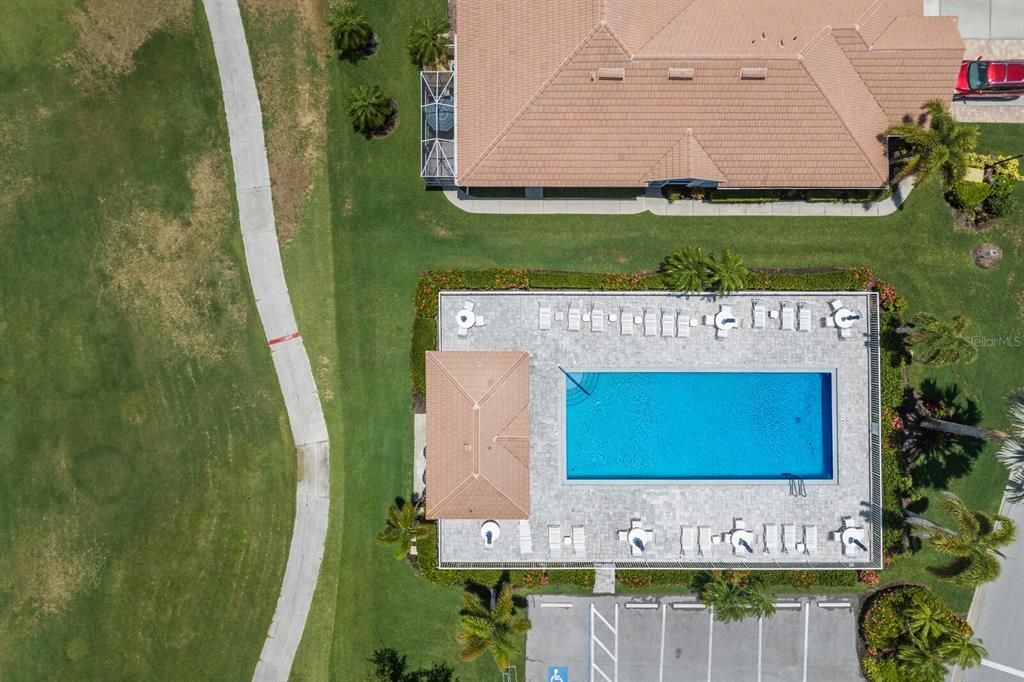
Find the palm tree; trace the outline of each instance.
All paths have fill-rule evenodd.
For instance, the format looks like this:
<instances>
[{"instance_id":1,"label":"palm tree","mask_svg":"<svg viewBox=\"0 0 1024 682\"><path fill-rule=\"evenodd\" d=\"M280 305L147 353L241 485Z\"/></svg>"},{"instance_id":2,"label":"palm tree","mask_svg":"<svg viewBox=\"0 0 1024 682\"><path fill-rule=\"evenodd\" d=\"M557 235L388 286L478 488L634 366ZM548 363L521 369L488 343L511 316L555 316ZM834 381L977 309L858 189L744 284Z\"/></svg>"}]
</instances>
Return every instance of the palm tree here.
<instances>
[{"instance_id":1,"label":"palm tree","mask_svg":"<svg viewBox=\"0 0 1024 682\"><path fill-rule=\"evenodd\" d=\"M707 290L710 286L710 260L704 253L701 247L697 245L689 245L679 249L665 258L661 266L661 273L666 284L674 290L686 292L698 292Z\"/></svg>"},{"instance_id":2,"label":"palm tree","mask_svg":"<svg viewBox=\"0 0 1024 682\"><path fill-rule=\"evenodd\" d=\"M896 652L896 657L901 670L907 675L906 679L916 682L940 682L945 679L948 669L937 649L915 639L910 643L901 645Z\"/></svg>"},{"instance_id":3,"label":"palm tree","mask_svg":"<svg viewBox=\"0 0 1024 682\"><path fill-rule=\"evenodd\" d=\"M974 667L980 664L983 658L987 657L988 653L980 641L959 635L951 638L939 645L937 652L944 660L951 661L960 667L965 669Z\"/></svg>"},{"instance_id":4,"label":"palm tree","mask_svg":"<svg viewBox=\"0 0 1024 682\"><path fill-rule=\"evenodd\" d=\"M388 517L386 526L377 536L377 541L383 545L395 545L395 558L402 559L408 555L417 541L429 534L429 528L420 524L416 507L410 502L406 501L401 507L392 504L388 510Z\"/></svg>"},{"instance_id":5,"label":"palm tree","mask_svg":"<svg viewBox=\"0 0 1024 682\"><path fill-rule=\"evenodd\" d=\"M775 609L771 592L760 582L743 582L727 577L717 577L708 582L700 591L700 600L711 608L715 620L723 622L739 621L747 617L770 617L774 615Z\"/></svg>"},{"instance_id":6,"label":"palm tree","mask_svg":"<svg viewBox=\"0 0 1024 682\"><path fill-rule=\"evenodd\" d=\"M1012 424L1012 437L1008 436L997 455L1001 462L1010 470L1011 474L1024 473L1024 390L1017 390L1008 397L1007 401Z\"/></svg>"},{"instance_id":7,"label":"palm tree","mask_svg":"<svg viewBox=\"0 0 1024 682\"><path fill-rule=\"evenodd\" d=\"M1016 539L1016 527L1012 520L999 514L990 514L969 509L963 501L953 493L943 492L940 504L953 517L957 527L955 531L938 525L915 514L908 514L908 520L922 531L935 549L954 558L949 565L940 568L935 571L955 583L967 587L972 587L994 580L999 576L1001 568L997 556L1002 557L999 548L1009 545Z\"/></svg>"},{"instance_id":8,"label":"palm tree","mask_svg":"<svg viewBox=\"0 0 1024 682\"><path fill-rule=\"evenodd\" d=\"M743 288L745 278L749 272L741 258L736 254L725 248L719 258L712 258L710 262L711 282L711 288L719 293L726 294L734 292Z\"/></svg>"},{"instance_id":9,"label":"palm tree","mask_svg":"<svg viewBox=\"0 0 1024 682\"><path fill-rule=\"evenodd\" d=\"M341 55L354 55L367 47L373 36L372 29L365 18L351 2L332 3L329 8L327 21L335 47Z\"/></svg>"},{"instance_id":10,"label":"palm tree","mask_svg":"<svg viewBox=\"0 0 1024 682\"><path fill-rule=\"evenodd\" d=\"M918 313L914 319L914 325L906 337L906 341L913 353L915 358L926 364L941 366L955 363L968 364L977 359L978 349L965 334L971 322L964 316L954 316L949 322L929 313Z\"/></svg>"},{"instance_id":11,"label":"palm tree","mask_svg":"<svg viewBox=\"0 0 1024 682\"><path fill-rule=\"evenodd\" d=\"M513 600L513 590L511 585L506 582L502 587L493 605L490 606L474 594L467 592L463 595L464 599L461 622L462 631L455 637L463 646L458 655L461 661L473 661L485 652L490 652L500 670L507 668L514 657L519 653L518 636L526 633L533 626L528 618L517 613Z\"/></svg>"},{"instance_id":12,"label":"palm tree","mask_svg":"<svg viewBox=\"0 0 1024 682\"><path fill-rule=\"evenodd\" d=\"M962 124L955 119L941 100L935 99L925 103L922 108L928 115L931 124L926 128L911 122L903 123L889 128L886 133L900 137L910 146L913 156L905 169L910 173L916 173L919 181L925 180L936 171L941 171L944 184L948 187L963 178L967 167L966 155L974 150L979 133L978 126Z\"/></svg>"},{"instance_id":13,"label":"palm tree","mask_svg":"<svg viewBox=\"0 0 1024 682\"><path fill-rule=\"evenodd\" d=\"M950 630L941 613L925 601L908 608L905 614L907 618L910 631L926 642L939 639L943 636L949 634Z\"/></svg>"},{"instance_id":14,"label":"palm tree","mask_svg":"<svg viewBox=\"0 0 1024 682\"><path fill-rule=\"evenodd\" d=\"M438 65L443 66L447 60L447 50L449 25L447 19L434 18L420 20L413 25L407 40L407 45L412 61L422 68L428 66Z\"/></svg>"},{"instance_id":15,"label":"palm tree","mask_svg":"<svg viewBox=\"0 0 1024 682\"><path fill-rule=\"evenodd\" d=\"M349 113L354 129L368 136L382 129L387 122L392 112L392 99L388 96L376 85L362 85L355 88L350 92Z\"/></svg>"}]
</instances>

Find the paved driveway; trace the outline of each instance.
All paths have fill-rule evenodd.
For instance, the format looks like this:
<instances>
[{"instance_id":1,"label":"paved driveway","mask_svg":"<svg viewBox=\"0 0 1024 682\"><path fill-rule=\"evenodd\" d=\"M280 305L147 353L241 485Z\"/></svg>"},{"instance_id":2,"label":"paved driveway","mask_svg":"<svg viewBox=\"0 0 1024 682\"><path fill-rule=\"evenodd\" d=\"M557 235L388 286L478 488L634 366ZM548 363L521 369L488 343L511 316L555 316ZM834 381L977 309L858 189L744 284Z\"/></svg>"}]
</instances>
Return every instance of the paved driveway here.
<instances>
[{"instance_id":1,"label":"paved driveway","mask_svg":"<svg viewBox=\"0 0 1024 682\"><path fill-rule=\"evenodd\" d=\"M556 667L565 682L672 682L692 681L755 682L862 681L856 653L856 627L852 599L838 598L824 602L808 599L783 604L772 619L751 619L735 623L716 623L702 605L676 597L564 597L556 595L536 595L529 597L532 627L527 640L526 681L549 682Z\"/></svg>"},{"instance_id":2,"label":"paved driveway","mask_svg":"<svg viewBox=\"0 0 1024 682\"><path fill-rule=\"evenodd\" d=\"M965 38L992 39L1024 39L1024 0L924 0L924 11L926 15L947 15L958 16L961 35Z\"/></svg>"},{"instance_id":3,"label":"paved driveway","mask_svg":"<svg viewBox=\"0 0 1024 682\"><path fill-rule=\"evenodd\" d=\"M969 618L975 629L975 633L983 642L988 652L988 657L981 666L963 672L961 679L965 682L1009 682L1024 679L1024 612L1021 605L1024 594L1024 542L1020 538L1013 545L1005 549L1006 559L1002 561L1002 571L999 579L978 589L975 594ZM1009 505L1005 503L1000 512L1011 517L1019 528L1024 528L1024 505Z\"/></svg>"}]
</instances>

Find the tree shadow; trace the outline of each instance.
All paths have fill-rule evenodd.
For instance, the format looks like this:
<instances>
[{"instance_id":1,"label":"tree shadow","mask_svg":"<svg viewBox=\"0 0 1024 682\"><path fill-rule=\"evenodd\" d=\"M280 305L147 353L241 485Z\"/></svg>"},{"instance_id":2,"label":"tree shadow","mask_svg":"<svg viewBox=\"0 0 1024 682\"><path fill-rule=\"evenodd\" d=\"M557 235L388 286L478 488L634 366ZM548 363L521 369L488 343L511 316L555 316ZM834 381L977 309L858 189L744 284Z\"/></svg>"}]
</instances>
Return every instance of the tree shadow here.
<instances>
[{"instance_id":1,"label":"tree shadow","mask_svg":"<svg viewBox=\"0 0 1024 682\"><path fill-rule=\"evenodd\" d=\"M985 440L921 428L918 445L923 453L912 465L911 475L916 486L944 489L952 479L967 475L972 470L974 462L985 447ZM940 386L933 380L924 380L919 387L919 393L926 405L930 405L934 418L976 427L982 420L982 414L976 402L962 396L958 384Z\"/></svg>"},{"instance_id":2,"label":"tree shadow","mask_svg":"<svg viewBox=\"0 0 1024 682\"><path fill-rule=\"evenodd\" d=\"M392 648L386 647L375 650L367 660L373 668L374 672L372 679L378 682L455 682L454 668L446 663L436 663L429 668L424 668L413 670L408 669L407 656L398 652Z\"/></svg>"}]
</instances>

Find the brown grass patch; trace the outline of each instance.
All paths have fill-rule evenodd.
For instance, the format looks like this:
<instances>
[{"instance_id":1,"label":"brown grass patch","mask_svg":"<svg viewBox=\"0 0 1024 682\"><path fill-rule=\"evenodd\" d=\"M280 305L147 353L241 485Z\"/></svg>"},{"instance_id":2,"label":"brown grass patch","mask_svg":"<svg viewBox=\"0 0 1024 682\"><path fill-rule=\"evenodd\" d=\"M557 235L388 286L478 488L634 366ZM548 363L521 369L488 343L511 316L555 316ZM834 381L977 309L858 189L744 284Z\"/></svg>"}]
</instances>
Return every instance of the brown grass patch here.
<instances>
[{"instance_id":1,"label":"brown grass patch","mask_svg":"<svg viewBox=\"0 0 1024 682\"><path fill-rule=\"evenodd\" d=\"M17 533L18 540L11 551L0 555L0 591L13 596L12 602L0 612L0 639L8 644L19 638L30 636L43 618L59 615L66 611L79 594L96 586L100 572L106 560L106 553L98 543L83 536L77 516L81 509L73 498L67 512L55 514L36 514L29 518L24 518Z\"/></svg>"},{"instance_id":2,"label":"brown grass patch","mask_svg":"<svg viewBox=\"0 0 1024 682\"><path fill-rule=\"evenodd\" d=\"M157 326L160 337L169 342L177 352L206 361L219 361L235 347L237 334L246 318L246 301L237 264L226 254L223 244L226 237L235 227L230 211L230 188L227 181L226 163L212 154L199 159L190 170L189 177L193 193L193 208L184 220L146 208L137 209L127 218L112 225L104 245L103 267L111 282L110 292L115 302L138 322Z\"/></svg>"},{"instance_id":3,"label":"brown grass patch","mask_svg":"<svg viewBox=\"0 0 1024 682\"><path fill-rule=\"evenodd\" d=\"M104 89L117 79L134 70L134 54L158 30L176 26L189 26L194 5L187 0L161 0L157 2L141 2L137 0L86 0L69 13L68 21L77 31L76 46L61 57L61 62L73 70L75 84L86 93Z\"/></svg>"},{"instance_id":4,"label":"brown grass patch","mask_svg":"<svg viewBox=\"0 0 1024 682\"><path fill-rule=\"evenodd\" d=\"M279 237L285 243L291 240L303 221L303 213L319 168L324 160L323 152L326 141L326 110L324 72L329 46L324 18L324 3L317 0L244 0L243 5L253 13L249 41L254 57L254 69L266 123L266 138L276 220Z\"/></svg>"}]
</instances>

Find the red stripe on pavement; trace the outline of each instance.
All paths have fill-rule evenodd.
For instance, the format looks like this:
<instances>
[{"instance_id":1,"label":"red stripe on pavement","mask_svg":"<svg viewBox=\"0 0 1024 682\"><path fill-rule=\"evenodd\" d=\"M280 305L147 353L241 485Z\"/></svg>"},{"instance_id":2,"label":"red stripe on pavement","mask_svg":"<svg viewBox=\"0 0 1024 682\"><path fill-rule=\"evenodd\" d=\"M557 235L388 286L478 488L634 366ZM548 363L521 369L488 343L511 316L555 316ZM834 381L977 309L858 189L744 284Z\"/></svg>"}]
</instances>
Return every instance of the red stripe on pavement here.
<instances>
[{"instance_id":1,"label":"red stripe on pavement","mask_svg":"<svg viewBox=\"0 0 1024 682\"><path fill-rule=\"evenodd\" d=\"M301 336L299 332L297 331L290 334L283 336L274 338L268 340L268 345L272 346L279 343L297 338Z\"/></svg>"}]
</instances>

